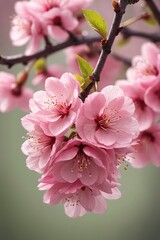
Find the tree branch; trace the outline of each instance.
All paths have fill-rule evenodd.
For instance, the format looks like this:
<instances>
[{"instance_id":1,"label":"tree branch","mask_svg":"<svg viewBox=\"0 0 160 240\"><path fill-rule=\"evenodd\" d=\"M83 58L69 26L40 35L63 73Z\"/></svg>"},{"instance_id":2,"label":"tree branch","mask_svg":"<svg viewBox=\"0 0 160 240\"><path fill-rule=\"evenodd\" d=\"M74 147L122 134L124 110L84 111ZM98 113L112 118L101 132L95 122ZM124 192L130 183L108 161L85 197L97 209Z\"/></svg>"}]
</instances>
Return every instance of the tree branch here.
<instances>
[{"instance_id":1,"label":"tree branch","mask_svg":"<svg viewBox=\"0 0 160 240\"><path fill-rule=\"evenodd\" d=\"M105 44L102 45L102 50L96 66L94 70L94 72L92 76L93 77L93 81L99 81L100 79L100 75L105 64L107 58L111 51L112 46L115 39L119 32L119 29L123 14L125 13L125 10L128 4L126 0L121 0L120 3L120 11L116 12L115 13L114 17L110 30L109 34L108 39Z\"/></svg>"},{"instance_id":2,"label":"tree branch","mask_svg":"<svg viewBox=\"0 0 160 240\"><path fill-rule=\"evenodd\" d=\"M20 63L24 64L24 65L33 60L35 60L42 57L46 57L54 53L64 49L71 46L75 46L87 43L91 43L100 41L102 37L98 36L94 36L92 37L86 37L76 38L76 41L73 39L68 40L62 43L55 45L47 45L45 49L38 52L34 54L28 56L24 55L19 55L4 57L5 56L0 56L0 64L8 66L10 68L15 65Z\"/></svg>"},{"instance_id":3,"label":"tree branch","mask_svg":"<svg viewBox=\"0 0 160 240\"><path fill-rule=\"evenodd\" d=\"M155 42L155 43L160 41L160 34L158 33L147 33L143 32L130 29L126 27L122 29L121 32L125 38L128 38L133 36L147 39L153 42Z\"/></svg>"},{"instance_id":4,"label":"tree branch","mask_svg":"<svg viewBox=\"0 0 160 240\"><path fill-rule=\"evenodd\" d=\"M88 95L90 91L94 85L94 83L99 81L100 80L100 76L106 61L108 56L111 52L111 49L114 41L117 35L119 34L120 30L120 24L126 8L128 4L131 4L135 2L133 1L134 2L127 0L121 0L119 6L119 8L115 9L114 8L115 12L114 18L109 32L108 38L104 44L102 41L102 50L100 54L99 58L93 73L92 76L92 81L86 89L80 94L80 98L84 101L85 101L85 99ZM136 0L135 0L136 2L138 1Z\"/></svg>"},{"instance_id":5,"label":"tree branch","mask_svg":"<svg viewBox=\"0 0 160 240\"><path fill-rule=\"evenodd\" d=\"M156 18L157 21L160 27L160 12L153 0L145 0L145 1L153 13L155 18Z\"/></svg>"}]
</instances>

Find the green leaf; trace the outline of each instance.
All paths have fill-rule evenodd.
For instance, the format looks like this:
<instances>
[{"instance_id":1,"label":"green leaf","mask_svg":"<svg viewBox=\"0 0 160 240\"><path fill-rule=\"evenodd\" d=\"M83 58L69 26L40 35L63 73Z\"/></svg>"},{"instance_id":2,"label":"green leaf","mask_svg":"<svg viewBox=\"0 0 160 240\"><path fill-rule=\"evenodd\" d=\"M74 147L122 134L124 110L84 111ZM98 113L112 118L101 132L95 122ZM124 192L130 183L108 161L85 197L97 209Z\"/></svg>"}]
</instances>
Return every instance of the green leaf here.
<instances>
[{"instance_id":1,"label":"green leaf","mask_svg":"<svg viewBox=\"0 0 160 240\"><path fill-rule=\"evenodd\" d=\"M84 78L78 74L74 74L75 78L76 78L80 85L81 87L84 83Z\"/></svg>"},{"instance_id":2,"label":"green leaf","mask_svg":"<svg viewBox=\"0 0 160 240\"><path fill-rule=\"evenodd\" d=\"M83 10L83 14L86 19L92 28L101 35L103 39L106 39L107 33L107 25L105 21L101 15L95 11L91 10Z\"/></svg>"},{"instance_id":3,"label":"green leaf","mask_svg":"<svg viewBox=\"0 0 160 240\"><path fill-rule=\"evenodd\" d=\"M85 79L90 76L92 75L94 69L93 68L90 64L91 63L89 63L84 59L81 57L77 55L78 65L79 63L79 68L81 72L83 78Z\"/></svg>"}]
</instances>

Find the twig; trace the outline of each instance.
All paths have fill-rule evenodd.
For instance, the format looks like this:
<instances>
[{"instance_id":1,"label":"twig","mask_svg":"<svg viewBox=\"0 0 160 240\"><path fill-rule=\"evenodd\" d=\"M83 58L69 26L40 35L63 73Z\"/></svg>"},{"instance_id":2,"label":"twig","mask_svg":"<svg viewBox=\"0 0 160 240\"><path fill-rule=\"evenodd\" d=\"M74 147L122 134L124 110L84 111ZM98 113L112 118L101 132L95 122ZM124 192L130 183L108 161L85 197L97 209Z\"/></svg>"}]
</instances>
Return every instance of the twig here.
<instances>
[{"instance_id":1,"label":"twig","mask_svg":"<svg viewBox=\"0 0 160 240\"><path fill-rule=\"evenodd\" d=\"M92 37L85 37L77 38L76 41L73 39L68 40L62 43L55 45L47 45L45 49L38 52L34 54L28 56L22 55L18 55L3 57L5 56L0 56L0 64L8 66L10 68L15 65L20 63L24 64L24 65L33 60L35 60L39 58L44 57L44 58L54 53L64 49L71 46L75 46L87 43L91 43L100 41L102 37L98 36L94 36Z\"/></svg>"},{"instance_id":2,"label":"twig","mask_svg":"<svg viewBox=\"0 0 160 240\"><path fill-rule=\"evenodd\" d=\"M156 18L157 21L160 27L160 12L153 0L145 0L145 1L153 13L155 18Z\"/></svg>"},{"instance_id":3,"label":"twig","mask_svg":"<svg viewBox=\"0 0 160 240\"><path fill-rule=\"evenodd\" d=\"M100 79L100 75L105 64L106 60L108 56L111 52L111 49L114 41L116 37L119 33L119 29L123 14L125 13L125 10L128 4L130 4L130 2L126 0L121 0L120 3L118 10L116 11L115 12L114 18L110 29L108 38L106 42L104 43L102 43L102 50L100 55L96 66L92 75L92 81L86 89L81 93L80 97L84 102L85 100L85 99L88 95L90 90L91 90L94 85L95 81L98 82Z\"/></svg>"},{"instance_id":4,"label":"twig","mask_svg":"<svg viewBox=\"0 0 160 240\"><path fill-rule=\"evenodd\" d=\"M115 13L114 17L110 30L107 42L106 43L102 45L102 50L96 66L95 68L92 76L94 81L99 81L100 79L100 75L105 64L107 58L111 51L112 46L115 39L119 32L119 29L123 14L125 13L125 10L128 4L126 0L121 0L120 3L120 11L116 12Z\"/></svg>"},{"instance_id":5,"label":"twig","mask_svg":"<svg viewBox=\"0 0 160 240\"><path fill-rule=\"evenodd\" d=\"M158 33L147 33L143 32L130 29L126 27L122 29L121 32L125 38L134 37L132 36L137 37L144 38L156 43L157 42L159 42L160 40L160 34Z\"/></svg>"}]
</instances>

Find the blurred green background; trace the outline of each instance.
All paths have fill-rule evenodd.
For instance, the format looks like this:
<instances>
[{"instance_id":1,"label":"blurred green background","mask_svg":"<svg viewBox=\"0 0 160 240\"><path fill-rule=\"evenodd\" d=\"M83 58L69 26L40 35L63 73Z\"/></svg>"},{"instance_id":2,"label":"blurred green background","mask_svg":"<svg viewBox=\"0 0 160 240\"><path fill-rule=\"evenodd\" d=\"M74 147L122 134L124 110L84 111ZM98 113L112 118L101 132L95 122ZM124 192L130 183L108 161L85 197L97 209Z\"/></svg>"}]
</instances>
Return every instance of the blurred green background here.
<instances>
[{"instance_id":1,"label":"blurred green background","mask_svg":"<svg viewBox=\"0 0 160 240\"><path fill-rule=\"evenodd\" d=\"M26 135L20 124L20 118L24 115L19 110L5 114L0 114L0 134L1 138L0 143L0 240L79 240L83 239L96 240L160 240L160 234L160 169L154 167L150 165L141 170L134 169L129 166L127 172L121 166L121 172L122 176L120 180L122 186L120 187L122 194L122 199L114 201L108 201L108 210L102 215L88 214L81 218L74 220L64 215L63 206L50 207L44 204L42 200L43 196L43 192L38 191L37 187L39 175L27 169L25 165L25 157L21 152L21 144L25 140L21 137ZM13 8L14 0L0 0L0 21L1 25L0 32L0 53L7 54L15 53L17 49L13 48L8 38L8 33L9 25L8 16L13 15ZM14 69L15 72L22 66ZM0 67L3 71L5 68Z\"/></svg>"}]
</instances>

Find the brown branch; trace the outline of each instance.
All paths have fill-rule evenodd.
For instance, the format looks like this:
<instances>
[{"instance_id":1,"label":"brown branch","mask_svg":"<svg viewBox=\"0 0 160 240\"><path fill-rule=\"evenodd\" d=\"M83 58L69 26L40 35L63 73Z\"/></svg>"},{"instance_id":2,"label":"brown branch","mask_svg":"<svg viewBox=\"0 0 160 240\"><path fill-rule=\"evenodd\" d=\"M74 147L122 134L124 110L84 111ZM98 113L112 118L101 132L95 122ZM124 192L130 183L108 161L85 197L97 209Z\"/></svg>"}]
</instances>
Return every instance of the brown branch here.
<instances>
[{"instance_id":1,"label":"brown branch","mask_svg":"<svg viewBox=\"0 0 160 240\"><path fill-rule=\"evenodd\" d=\"M125 38L134 37L132 36L137 37L144 38L156 43L157 42L159 42L160 40L160 34L158 33L147 33L143 32L130 29L126 27L124 28L122 28L121 32L122 34Z\"/></svg>"},{"instance_id":2,"label":"brown branch","mask_svg":"<svg viewBox=\"0 0 160 240\"><path fill-rule=\"evenodd\" d=\"M153 0L145 0L145 1L151 10L159 25L160 27L160 12L158 8L154 2Z\"/></svg>"},{"instance_id":3,"label":"brown branch","mask_svg":"<svg viewBox=\"0 0 160 240\"><path fill-rule=\"evenodd\" d=\"M133 1L125 0L121 0L120 3L118 11L115 10L115 14L114 17L109 33L108 38L105 43L102 43L102 50L99 57L97 64L92 75L92 81L86 89L81 93L80 97L84 102L85 100L85 99L88 95L90 91L94 85L95 81L97 82L100 80L100 76L103 68L105 64L106 60L108 56L111 52L111 49L114 41L116 37L119 33L119 30L122 18L125 12L125 10L128 4L130 4L134 2L134 0Z\"/></svg>"},{"instance_id":4,"label":"brown branch","mask_svg":"<svg viewBox=\"0 0 160 240\"><path fill-rule=\"evenodd\" d=\"M19 55L4 57L6 56L0 56L0 64L8 66L10 68L15 65L20 63L24 64L24 65L33 60L34 60L38 59L42 57L46 57L54 53L64 49L71 46L75 46L87 43L91 43L100 41L102 37L98 36L94 36L92 37L86 37L76 38L76 41L73 39L68 40L62 43L55 45L47 45L45 49L38 52L34 54L27 56L23 55Z\"/></svg>"},{"instance_id":5,"label":"brown branch","mask_svg":"<svg viewBox=\"0 0 160 240\"><path fill-rule=\"evenodd\" d=\"M102 50L98 61L93 74L93 78L95 81L99 81L100 79L100 75L105 64L107 58L111 51L111 48L115 39L119 32L119 29L123 14L125 13L126 6L128 5L126 0L121 0L120 5L120 11L116 12L115 13L114 17L110 30L107 42L106 43L102 45Z\"/></svg>"}]
</instances>

